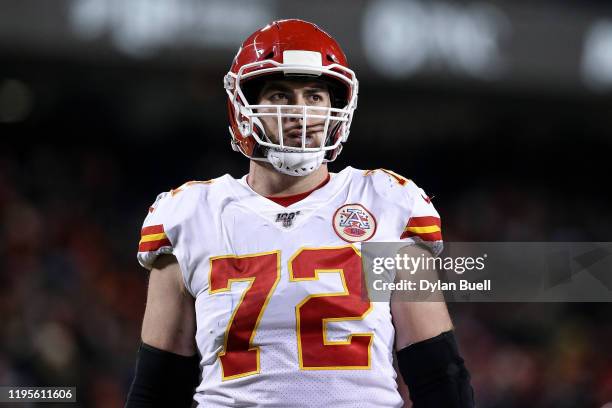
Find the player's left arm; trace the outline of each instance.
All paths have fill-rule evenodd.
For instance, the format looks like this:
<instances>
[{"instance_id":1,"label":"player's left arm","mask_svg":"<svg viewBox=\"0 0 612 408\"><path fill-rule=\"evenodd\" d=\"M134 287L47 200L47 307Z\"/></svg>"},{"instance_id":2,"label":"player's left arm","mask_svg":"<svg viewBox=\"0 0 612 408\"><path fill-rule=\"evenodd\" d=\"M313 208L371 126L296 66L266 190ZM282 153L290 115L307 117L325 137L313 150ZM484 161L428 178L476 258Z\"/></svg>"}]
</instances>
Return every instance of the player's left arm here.
<instances>
[{"instance_id":1,"label":"player's left arm","mask_svg":"<svg viewBox=\"0 0 612 408\"><path fill-rule=\"evenodd\" d=\"M442 295L438 292L430 295L427 301L417 301L404 299L399 295L392 298L391 305L391 309L396 335L396 341L395 346L397 351L402 350L412 344L420 342L434 337L444 332L453 330L453 325L446 304ZM429 252L421 246L416 245L412 245L403 248L400 252L402 256L407 255L412 258L416 259L423 256L432 256ZM425 272L419 271L414 271L416 276L424 276Z\"/></svg>"},{"instance_id":2,"label":"player's left arm","mask_svg":"<svg viewBox=\"0 0 612 408\"><path fill-rule=\"evenodd\" d=\"M473 390L470 383L470 375L458 350L451 320L442 293L434 293L432 301L410 301L392 298L391 305L392 318L396 333L395 345L398 367L407 386L414 408L431 407L466 408L474 406ZM421 256L422 247L417 246L405 247L403 252L411 256Z\"/></svg>"},{"instance_id":3,"label":"player's left arm","mask_svg":"<svg viewBox=\"0 0 612 408\"><path fill-rule=\"evenodd\" d=\"M414 408L438 407L459 408L474 407L473 390L470 383L470 375L458 350L452 323L443 295L438 292L430 295L427 300L403 299L399 296L392 296L391 303L392 318L396 333L395 344L398 368L408 388ZM406 197L407 220L401 221L404 223L400 238L408 243L401 251L401 255L417 258L424 256L438 255L442 248L442 238L440 217L425 192L410 181L397 191ZM411 273L437 280L436 271L417 271Z\"/></svg>"}]
</instances>

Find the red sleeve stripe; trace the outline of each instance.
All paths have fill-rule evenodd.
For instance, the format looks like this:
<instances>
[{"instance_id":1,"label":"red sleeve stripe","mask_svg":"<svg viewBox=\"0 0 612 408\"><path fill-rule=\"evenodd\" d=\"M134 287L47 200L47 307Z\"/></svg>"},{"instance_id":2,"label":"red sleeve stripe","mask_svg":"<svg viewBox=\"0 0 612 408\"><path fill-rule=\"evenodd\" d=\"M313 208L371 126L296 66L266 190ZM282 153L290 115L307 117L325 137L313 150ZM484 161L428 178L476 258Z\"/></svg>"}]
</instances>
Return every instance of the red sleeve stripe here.
<instances>
[{"instance_id":1,"label":"red sleeve stripe","mask_svg":"<svg viewBox=\"0 0 612 408\"><path fill-rule=\"evenodd\" d=\"M418 237L425 241L437 241L442 240L441 227L441 222L440 218L431 216L427 216L423 217L411 217L408 222L400 238L403 239L413 237Z\"/></svg>"},{"instance_id":2,"label":"red sleeve stripe","mask_svg":"<svg viewBox=\"0 0 612 408\"><path fill-rule=\"evenodd\" d=\"M414 237L418 237L422 239L424 241L438 241L442 240L442 235L440 231L431 233L415 233L410 231L406 231L401 235L400 239L402 239Z\"/></svg>"},{"instance_id":3,"label":"red sleeve stripe","mask_svg":"<svg viewBox=\"0 0 612 408\"><path fill-rule=\"evenodd\" d=\"M139 243L139 247L138 252L144 252L155 251L163 247L172 246L171 242L165 234L163 225L155 225L144 227L141 231L141 239Z\"/></svg>"},{"instance_id":4,"label":"red sleeve stripe","mask_svg":"<svg viewBox=\"0 0 612 408\"><path fill-rule=\"evenodd\" d=\"M138 251L140 252L144 252L155 251L163 247L171 247L172 245L169 239L165 238L163 239L154 241L142 242L139 245Z\"/></svg>"},{"instance_id":5,"label":"red sleeve stripe","mask_svg":"<svg viewBox=\"0 0 612 408\"><path fill-rule=\"evenodd\" d=\"M407 223L406 228L411 227L424 227L428 226L435 225L439 227L441 226L441 222L440 218L432 216L424 216L422 217L411 217Z\"/></svg>"},{"instance_id":6,"label":"red sleeve stripe","mask_svg":"<svg viewBox=\"0 0 612 408\"><path fill-rule=\"evenodd\" d=\"M164 233L164 228L162 224L158 224L160 225L155 225L149 226L142 228L141 232L141 236L145 236L146 235Z\"/></svg>"}]
</instances>

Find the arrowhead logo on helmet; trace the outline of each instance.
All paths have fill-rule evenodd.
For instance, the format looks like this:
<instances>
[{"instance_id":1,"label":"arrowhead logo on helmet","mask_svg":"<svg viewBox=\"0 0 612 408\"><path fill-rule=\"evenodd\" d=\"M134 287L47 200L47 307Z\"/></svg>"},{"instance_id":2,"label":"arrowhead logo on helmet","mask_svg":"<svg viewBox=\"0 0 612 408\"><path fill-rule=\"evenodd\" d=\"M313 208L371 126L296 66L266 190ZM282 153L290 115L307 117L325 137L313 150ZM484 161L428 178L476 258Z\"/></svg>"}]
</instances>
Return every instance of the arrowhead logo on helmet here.
<instances>
[{"instance_id":1,"label":"arrowhead logo on helmet","mask_svg":"<svg viewBox=\"0 0 612 408\"><path fill-rule=\"evenodd\" d=\"M357 105L358 82L354 73L349 67L345 56L337 42L328 34L312 23L294 19L273 22L250 35L238 50L230 70L224 78L224 87L228 96L229 128L233 146L250 159L271 162L277 171L296 176L308 175L323 163L335 160L348 137L353 115ZM286 78L306 76L326 83L332 96L331 107L296 105L257 105L247 99L249 83L280 76ZM279 127L278 143L272 141L265 131L262 121L263 116L274 116L280 121L285 118L297 118L303 122L301 146L286 146L283 142L282 128ZM319 146L306 147L306 119L323 120L323 137Z\"/></svg>"}]
</instances>

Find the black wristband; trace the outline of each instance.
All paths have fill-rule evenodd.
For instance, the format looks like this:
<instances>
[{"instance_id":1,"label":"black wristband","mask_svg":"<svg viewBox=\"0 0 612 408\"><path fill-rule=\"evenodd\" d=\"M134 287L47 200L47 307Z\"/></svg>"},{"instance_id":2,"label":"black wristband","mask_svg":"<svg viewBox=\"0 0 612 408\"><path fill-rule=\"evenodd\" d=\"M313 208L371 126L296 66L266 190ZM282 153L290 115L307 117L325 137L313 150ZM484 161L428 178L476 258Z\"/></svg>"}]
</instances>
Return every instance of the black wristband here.
<instances>
[{"instance_id":1,"label":"black wristband","mask_svg":"<svg viewBox=\"0 0 612 408\"><path fill-rule=\"evenodd\" d=\"M398 365L403 378L409 389L414 408L435 408L439 407L452 408L469 408L474 407L474 401L473 390L470 383L470 375L464 364L464 360L460 357L455 337L451 330L434 337L408 346L397 352Z\"/></svg>"},{"instance_id":2,"label":"black wristband","mask_svg":"<svg viewBox=\"0 0 612 408\"><path fill-rule=\"evenodd\" d=\"M187 357L166 351L141 343L139 348L134 379L127 396L125 408L180 407L191 407L195 388L199 381L199 360L198 355Z\"/></svg>"}]
</instances>

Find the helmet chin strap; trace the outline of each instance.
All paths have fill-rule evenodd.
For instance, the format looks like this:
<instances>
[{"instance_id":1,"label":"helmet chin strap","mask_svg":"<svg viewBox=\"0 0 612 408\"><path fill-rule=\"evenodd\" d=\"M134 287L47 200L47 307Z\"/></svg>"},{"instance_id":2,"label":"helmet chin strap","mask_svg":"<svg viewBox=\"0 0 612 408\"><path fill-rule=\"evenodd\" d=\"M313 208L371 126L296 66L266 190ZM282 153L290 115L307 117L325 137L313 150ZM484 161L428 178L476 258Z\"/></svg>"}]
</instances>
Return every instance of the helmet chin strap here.
<instances>
[{"instance_id":1,"label":"helmet chin strap","mask_svg":"<svg viewBox=\"0 0 612 408\"><path fill-rule=\"evenodd\" d=\"M273 149L268 149L267 154L267 158L276 170L284 174L295 176L305 176L310 174L319 168L323 162L325 151L313 152L306 152L302 153L296 152L284 152Z\"/></svg>"}]
</instances>

